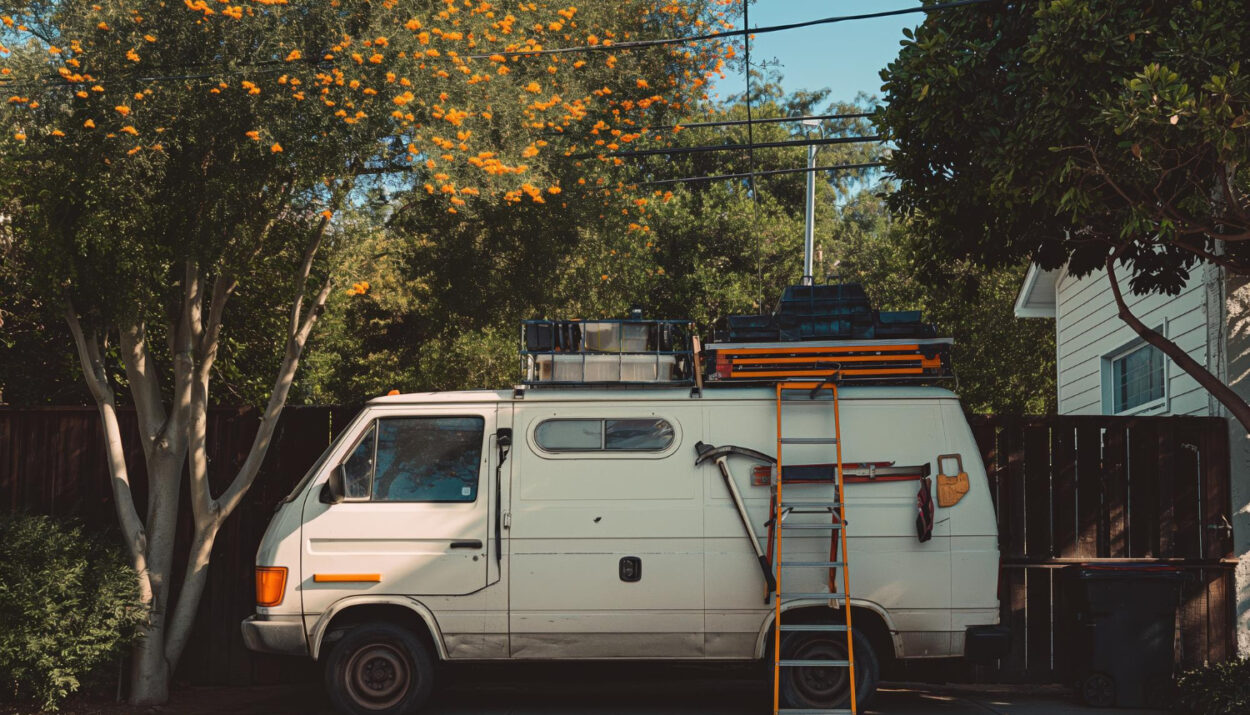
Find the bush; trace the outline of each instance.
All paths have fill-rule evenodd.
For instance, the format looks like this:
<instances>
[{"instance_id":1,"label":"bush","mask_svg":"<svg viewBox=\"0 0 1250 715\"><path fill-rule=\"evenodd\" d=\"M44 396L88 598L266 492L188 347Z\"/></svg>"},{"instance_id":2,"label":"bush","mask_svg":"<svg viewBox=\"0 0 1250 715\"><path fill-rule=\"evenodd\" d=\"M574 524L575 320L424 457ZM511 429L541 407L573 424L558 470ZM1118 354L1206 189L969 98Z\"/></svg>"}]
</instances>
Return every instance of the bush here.
<instances>
[{"instance_id":1,"label":"bush","mask_svg":"<svg viewBox=\"0 0 1250 715\"><path fill-rule=\"evenodd\" d=\"M1250 712L1250 659L1243 658L1185 672L1178 680L1176 710L1192 715L1236 715Z\"/></svg>"},{"instance_id":2,"label":"bush","mask_svg":"<svg viewBox=\"0 0 1250 715\"><path fill-rule=\"evenodd\" d=\"M143 616L136 577L117 546L109 540L85 534L80 526L40 516L0 516L0 641L0 680L4 686L0 696L30 701L52 711L64 698L78 689L82 679L94 669L107 663L132 639Z\"/></svg>"}]
</instances>

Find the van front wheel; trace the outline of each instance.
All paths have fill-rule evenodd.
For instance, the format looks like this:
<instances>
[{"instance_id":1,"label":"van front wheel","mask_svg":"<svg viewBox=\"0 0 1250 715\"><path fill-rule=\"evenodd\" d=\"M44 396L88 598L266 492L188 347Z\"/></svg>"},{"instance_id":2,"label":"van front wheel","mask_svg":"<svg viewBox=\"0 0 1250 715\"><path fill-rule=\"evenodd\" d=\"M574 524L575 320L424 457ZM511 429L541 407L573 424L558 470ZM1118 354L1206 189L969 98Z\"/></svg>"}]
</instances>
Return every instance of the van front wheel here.
<instances>
[{"instance_id":1,"label":"van front wheel","mask_svg":"<svg viewBox=\"0 0 1250 715\"><path fill-rule=\"evenodd\" d=\"M836 709L849 708L851 699L849 669L844 667L827 666L781 667L779 689L786 706L799 709ZM847 660L847 643L845 632L797 632L787 635L782 641L783 660ZM853 629L856 699L860 710L867 705L875 693L879 678L879 663L868 639L858 630Z\"/></svg>"},{"instance_id":2,"label":"van front wheel","mask_svg":"<svg viewBox=\"0 0 1250 715\"><path fill-rule=\"evenodd\" d=\"M417 711L428 698L432 690L434 669L432 657L427 647L409 630L391 624L377 623L358 626L346 634L334 647L327 660L325 675L328 694L337 711L349 715L403 715Z\"/></svg>"}]
</instances>

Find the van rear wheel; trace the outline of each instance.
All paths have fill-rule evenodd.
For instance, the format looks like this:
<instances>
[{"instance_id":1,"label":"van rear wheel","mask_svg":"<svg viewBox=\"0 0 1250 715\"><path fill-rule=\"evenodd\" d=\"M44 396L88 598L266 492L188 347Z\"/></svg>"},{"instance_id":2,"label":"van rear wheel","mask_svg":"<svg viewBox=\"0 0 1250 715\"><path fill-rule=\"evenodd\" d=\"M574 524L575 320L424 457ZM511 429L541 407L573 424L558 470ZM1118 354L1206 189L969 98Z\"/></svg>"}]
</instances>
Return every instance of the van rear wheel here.
<instances>
[{"instance_id":1,"label":"van rear wheel","mask_svg":"<svg viewBox=\"0 0 1250 715\"><path fill-rule=\"evenodd\" d=\"M849 709L851 700L849 669L844 667L810 666L810 667L781 667L779 688L781 696L787 707L801 709ZM788 660L847 660L847 640L844 632L794 632L782 639L782 658ZM856 682L856 699L861 710L867 705L875 693L879 679L879 662L868 639L857 629L852 628Z\"/></svg>"},{"instance_id":2,"label":"van rear wheel","mask_svg":"<svg viewBox=\"0 0 1250 715\"><path fill-rule=\"evenodd\" d=\"M336 710L347 715L404 715L415 712L423 705L432 691L434 670L433 659L427 647L411 632L394 624L376 623L358 626L347 633L334 647L327 660L325 674L327 691Z\"/></svg>"}]
</instances>

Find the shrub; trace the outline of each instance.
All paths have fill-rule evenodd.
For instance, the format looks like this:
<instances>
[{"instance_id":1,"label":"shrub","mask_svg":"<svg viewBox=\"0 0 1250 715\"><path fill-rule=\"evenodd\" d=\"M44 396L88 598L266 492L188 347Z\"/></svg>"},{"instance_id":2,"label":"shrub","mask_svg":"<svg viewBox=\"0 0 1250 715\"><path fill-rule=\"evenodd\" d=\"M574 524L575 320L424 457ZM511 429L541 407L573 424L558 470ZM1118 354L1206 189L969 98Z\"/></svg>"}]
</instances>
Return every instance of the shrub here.
<instances>
[{"instance_id":1,"label":"shrub","mask_svg":"<svg viewBox=\"0 0 1250 715\"><path fill-rule=\"evenodd\" d=\"M1250 659L1242 658L1188 671L1181 675L1177 683L1176 710L1192 715L1236 715L1250 712Z\"/></svg>"},{"instance_id":2,"label":"shrub","mask_svg":"<svg viewBox=\"0 0 1250 715\"><path fill-rule=\"evenodd\" d=\"M143 617L135 574L116 545L109 540L84 533L80 526L41 516L0 516L0 643L0 696L31 701L45 709L55 709L64 698L78 689L83 677L107 662L135 637L135 627Z\"/></svg>"}]
</instances>

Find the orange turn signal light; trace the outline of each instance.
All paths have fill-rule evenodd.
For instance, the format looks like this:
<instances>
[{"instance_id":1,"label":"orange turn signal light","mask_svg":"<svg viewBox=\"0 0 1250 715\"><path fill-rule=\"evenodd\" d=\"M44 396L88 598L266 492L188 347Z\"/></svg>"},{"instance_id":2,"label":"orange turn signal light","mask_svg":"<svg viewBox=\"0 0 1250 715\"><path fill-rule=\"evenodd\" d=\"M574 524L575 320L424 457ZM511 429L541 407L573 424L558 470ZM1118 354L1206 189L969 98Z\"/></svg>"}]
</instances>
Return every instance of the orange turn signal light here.
<instances>
[{"instance_id":1,"label":"orange turn signal light","mask_svg":"<svg viewBox=\"0 0 1250 715\"><path fill-rule=\"evenodd\" d=\"M284 599L285 587L288 569L284 567L266 567L256 566L255 571L256 593L256 605L260 607L272 607L280 605Z\"/></svg>"}]
</instances>

